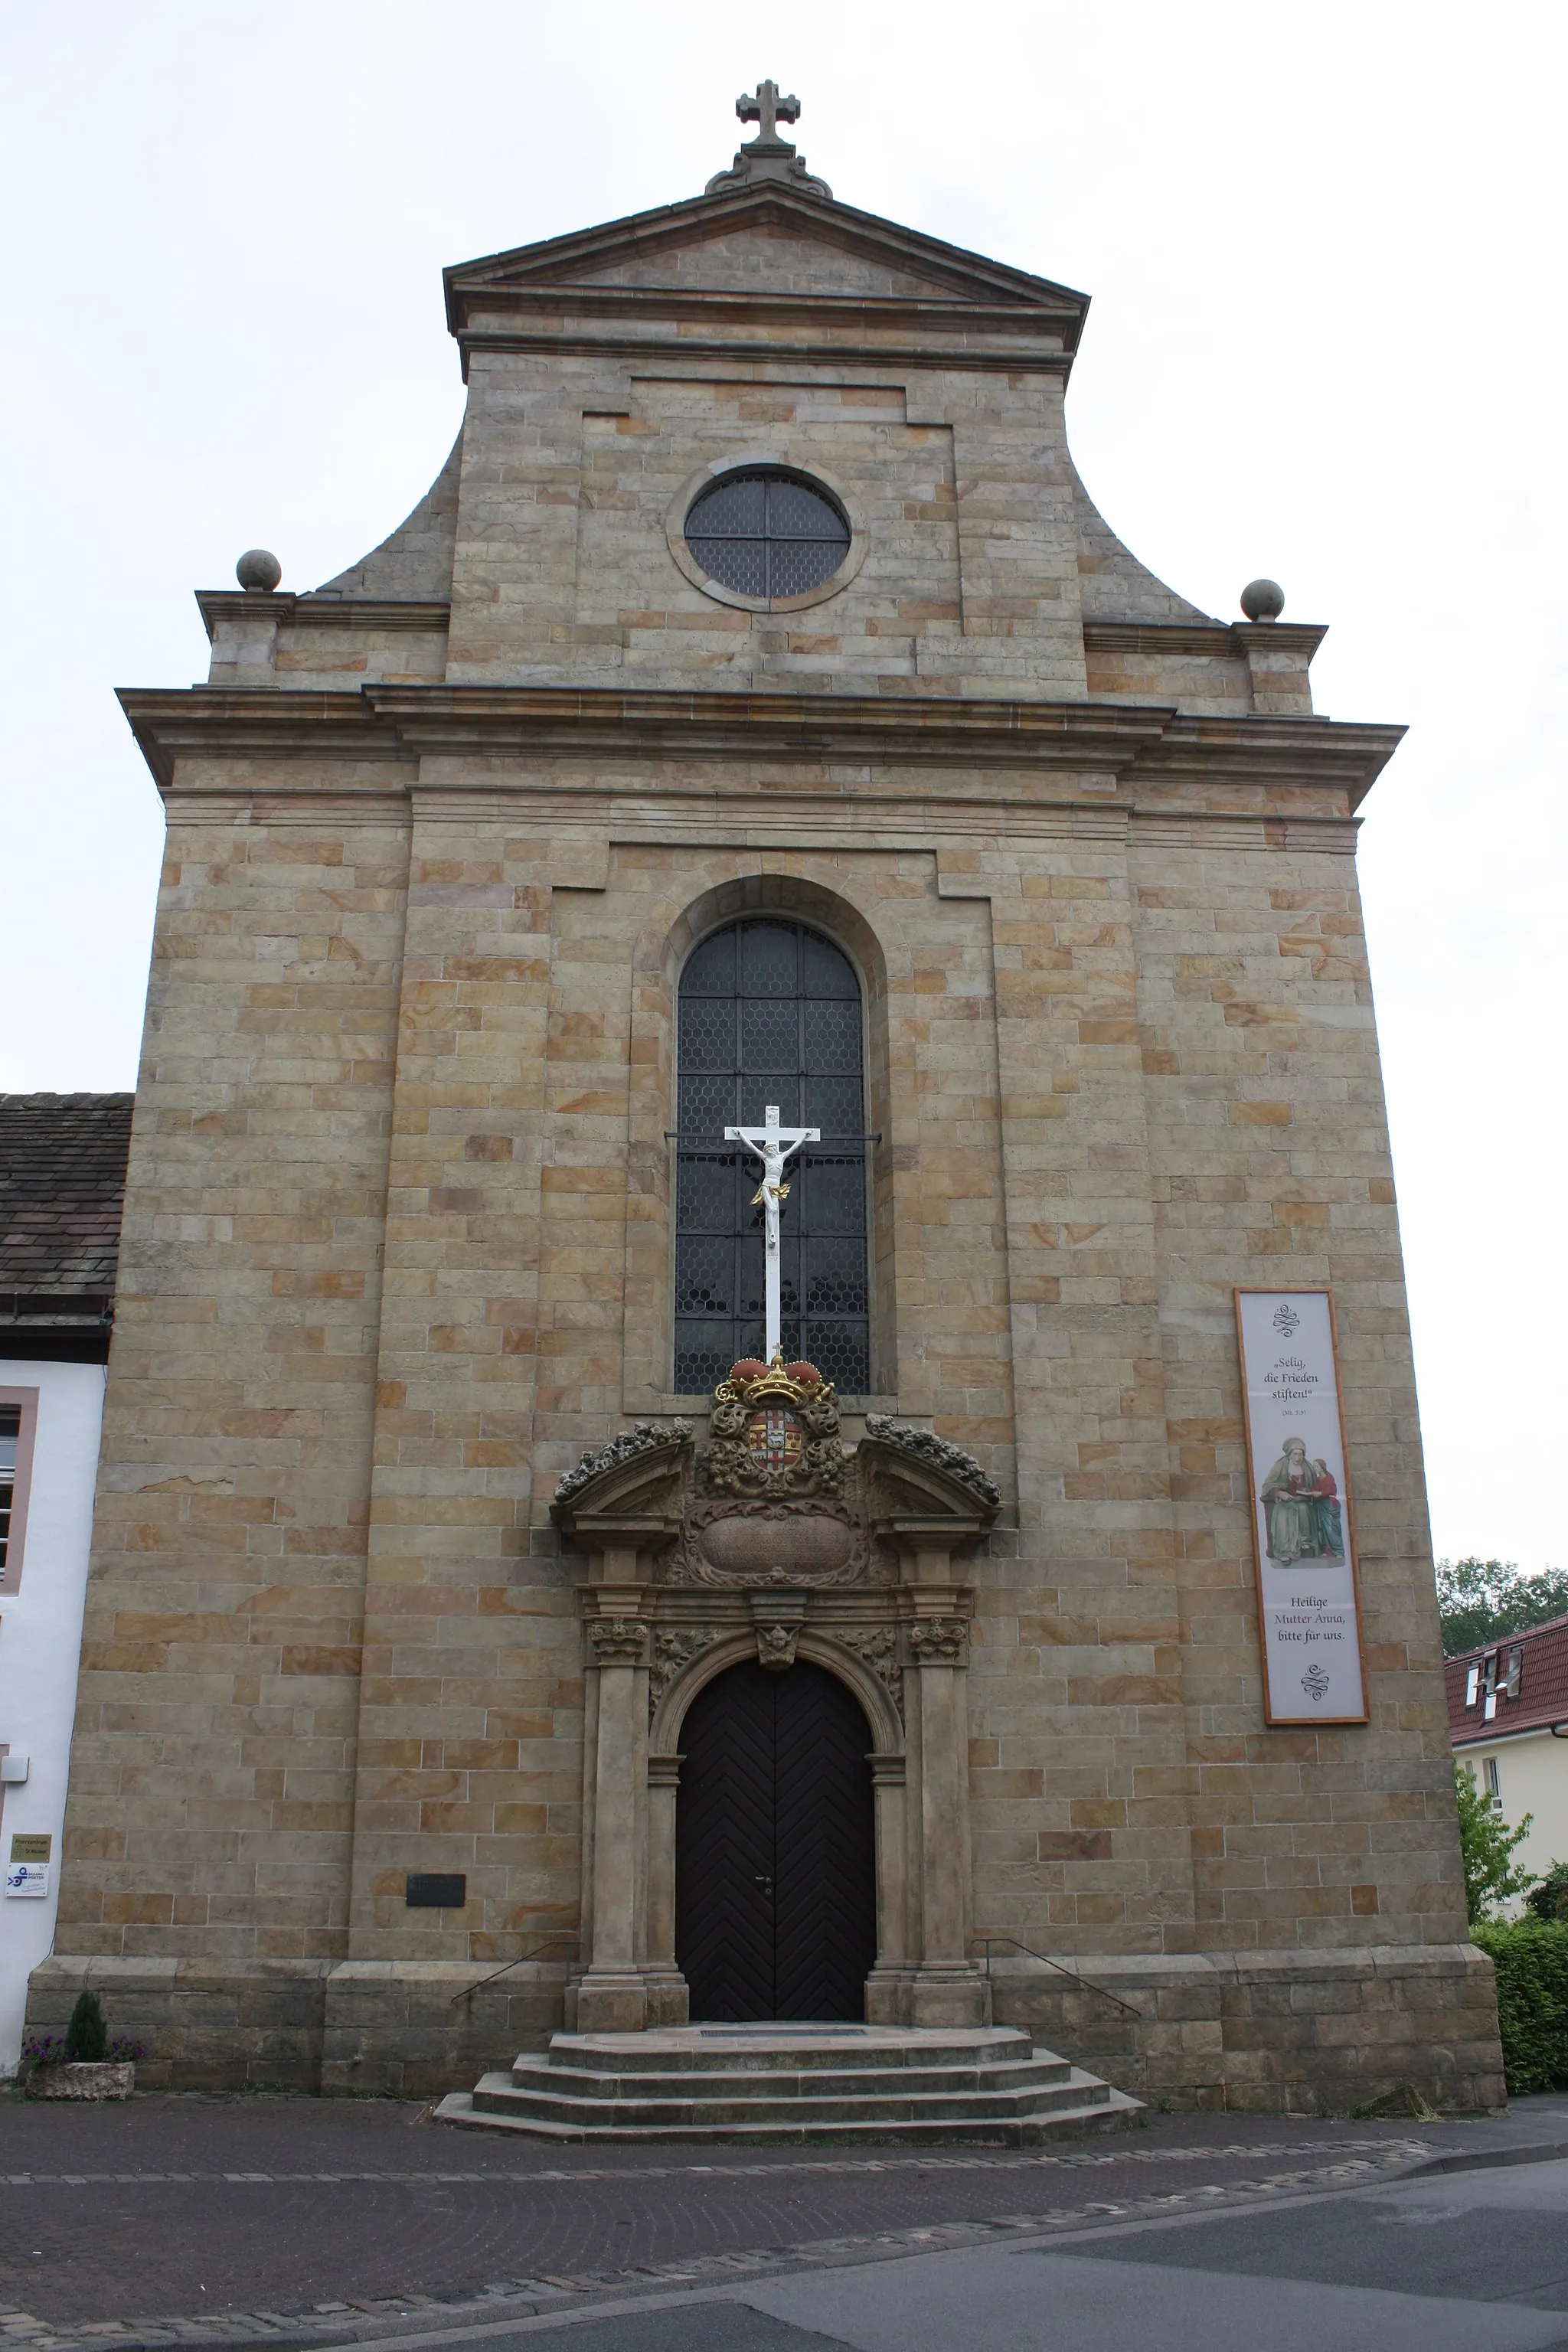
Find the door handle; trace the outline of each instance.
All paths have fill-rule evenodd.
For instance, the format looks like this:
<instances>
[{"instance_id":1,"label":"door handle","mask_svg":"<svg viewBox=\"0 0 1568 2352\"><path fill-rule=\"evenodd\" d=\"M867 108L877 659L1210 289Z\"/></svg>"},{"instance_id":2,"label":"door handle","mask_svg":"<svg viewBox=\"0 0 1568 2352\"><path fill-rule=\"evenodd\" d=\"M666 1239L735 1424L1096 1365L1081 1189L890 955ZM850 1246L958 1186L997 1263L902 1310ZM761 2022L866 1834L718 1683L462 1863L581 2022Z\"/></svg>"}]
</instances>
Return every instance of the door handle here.
<instances>
[{"instance_id":1,"label":"door handle","mask_svg":"<svg viewBox=\"0 0 1568 2352\"><path fill-rule=\"evenodd\" d=\"M773 1892L773 1882L772 1876L756 1873L753 1876L753 1883L763 1889L770 1897Z\"/></svg>"}]
</instances>

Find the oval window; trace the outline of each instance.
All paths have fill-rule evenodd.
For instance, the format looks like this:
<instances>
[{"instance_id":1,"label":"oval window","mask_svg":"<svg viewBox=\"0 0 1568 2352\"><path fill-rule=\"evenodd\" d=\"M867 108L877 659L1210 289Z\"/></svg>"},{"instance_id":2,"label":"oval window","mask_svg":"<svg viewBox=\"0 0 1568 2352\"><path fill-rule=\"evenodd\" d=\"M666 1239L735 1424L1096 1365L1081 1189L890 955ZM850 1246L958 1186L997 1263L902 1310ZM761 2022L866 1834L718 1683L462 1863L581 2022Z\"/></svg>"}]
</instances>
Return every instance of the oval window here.
<instances>
[{"instance_id":1,"label":"oval window","mask_svg":"<svg viewBox=\"0 0 1568 2352\"><path fill-rule=\"evenodd\" d=\"M777 468L729 475L700 494L687 513L684 534L690 554L705 572L731 592L773 604L808 593L827 582L843 564L850 546L849 525L838 505L826 491L805 478Z\"/></svg>"}]
</instances>

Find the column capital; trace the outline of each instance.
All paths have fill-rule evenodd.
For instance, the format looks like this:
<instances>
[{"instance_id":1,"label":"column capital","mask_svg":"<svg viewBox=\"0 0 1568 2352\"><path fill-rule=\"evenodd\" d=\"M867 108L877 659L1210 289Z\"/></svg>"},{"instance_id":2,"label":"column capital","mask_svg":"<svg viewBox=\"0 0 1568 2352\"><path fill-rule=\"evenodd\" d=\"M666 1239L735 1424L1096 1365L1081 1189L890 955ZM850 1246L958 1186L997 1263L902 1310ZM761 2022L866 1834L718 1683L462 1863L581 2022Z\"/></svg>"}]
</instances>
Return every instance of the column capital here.
<instances>
[{"instance_id":1,"label":"column capital","mask_svg":"<svg viewBox=\"0 0 1568 2352\"><path fill-rule=\"evenodd\" d=\"M600 1668L645 1666L648 1661L648 1627L640 1618L622 1615L599 1615L586 1620L586 1631L595 1664Z\"/></svg>"},{"instance_id":2,"label":"column capital","mask_svg":"<svg viewBox=\"0 0 1568 2352\"><path fill-rule=\"evenodd\" d=\"M960 1667L967 1663L968 1621L961 1616L927 1616L911 1621L906 1630L906 1640L911 1663L917 1666Z\"/></svg>"}]
</instances>

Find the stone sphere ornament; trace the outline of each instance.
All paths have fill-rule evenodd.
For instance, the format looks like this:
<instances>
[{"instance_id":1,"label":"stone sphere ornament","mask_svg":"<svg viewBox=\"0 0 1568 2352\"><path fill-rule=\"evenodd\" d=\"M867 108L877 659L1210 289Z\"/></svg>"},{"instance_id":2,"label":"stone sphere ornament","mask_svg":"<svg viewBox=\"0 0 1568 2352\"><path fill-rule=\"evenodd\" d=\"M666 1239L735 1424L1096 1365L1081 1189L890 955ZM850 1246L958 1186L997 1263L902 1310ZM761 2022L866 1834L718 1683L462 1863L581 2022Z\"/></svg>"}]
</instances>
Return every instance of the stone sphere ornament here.
<instances>
[{"instance_id":1,"label":"stone sphere ornament","mask_svg":"<svg viewBox=\"0 0 1568 2352\"><path fill-rule=\"evenodd\" d=\"M1259 578L1249 582L1241 593L1240 604L1246 617L1252 622L1272 622L1278 620L1283 611L1285 603L1284 593L1279 583L1268 578Z\"/></svg>"},{"instance_id":2,"label":"stone sphere ornament","mask_svg":"<svg viewBox=\"0 0 1568 2352\"><path fill-rule=\"evenodd\" d=\"M281 578L281 564L271 551L258 547L244 551L236 566L236 576L241 587L249 592L270 593L277 589Z\"/></svg>"}]
</instances>

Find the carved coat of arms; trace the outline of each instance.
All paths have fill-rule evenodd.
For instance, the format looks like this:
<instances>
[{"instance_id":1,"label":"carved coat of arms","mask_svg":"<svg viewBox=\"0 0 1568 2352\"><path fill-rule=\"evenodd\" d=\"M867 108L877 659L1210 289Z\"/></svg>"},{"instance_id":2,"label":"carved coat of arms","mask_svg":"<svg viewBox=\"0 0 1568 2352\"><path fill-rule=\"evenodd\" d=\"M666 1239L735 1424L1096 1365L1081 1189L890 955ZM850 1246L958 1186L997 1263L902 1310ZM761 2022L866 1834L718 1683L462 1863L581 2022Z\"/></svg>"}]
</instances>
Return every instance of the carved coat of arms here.
<instances>
[{"instance_id":1,"label":"carved coat of arms","mask_svg":"<svg viewBox=\"0 0 1568 2352\"><path fill-rule=\"evenodd\" d=\"M731 1585L763 1583L832 1584L853 1580L866 1574L868 1549L861 1519L845 1496L848 1465L840 1439L837 1392L808 1362L784 1363L780 1353L771 1365L742 1359L715 1391L709 1444L696 1463L697 1496L689 1511L684 1539L666 1570L671 1580Z\"/></svg>"}]
</instances>

